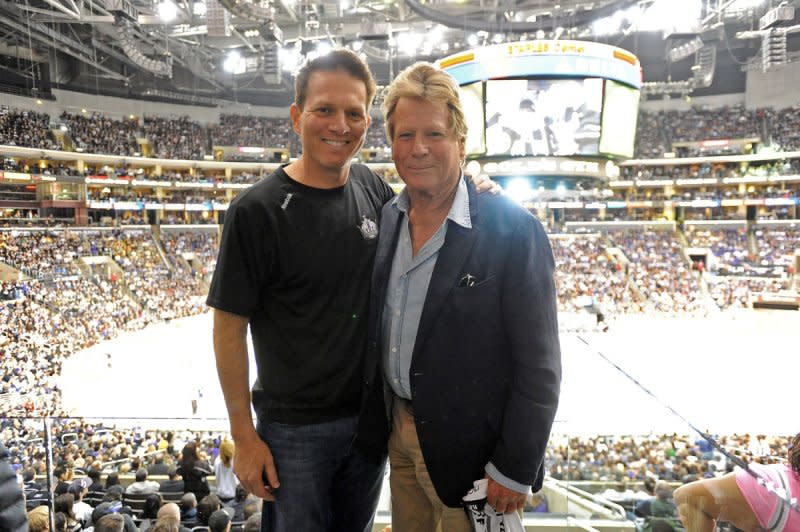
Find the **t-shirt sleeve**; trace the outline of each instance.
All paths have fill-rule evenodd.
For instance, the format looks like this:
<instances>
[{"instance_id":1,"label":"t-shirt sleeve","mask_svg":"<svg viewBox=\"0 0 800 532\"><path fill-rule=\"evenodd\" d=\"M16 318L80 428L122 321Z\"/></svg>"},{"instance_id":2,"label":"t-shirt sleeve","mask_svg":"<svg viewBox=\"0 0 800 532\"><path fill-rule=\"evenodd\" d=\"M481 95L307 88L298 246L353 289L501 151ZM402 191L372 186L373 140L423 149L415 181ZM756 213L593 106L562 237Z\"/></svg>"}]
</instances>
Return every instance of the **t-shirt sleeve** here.
<instances>
[{"instance_id":1,"label":"t-shirt sleeve","mask_svg":"<svg viewBox=\"0 0 800 532\"><path fill-rule=\"evenodd\" d=\"M218 259L207 299L208 306L242 316L251 316L257 309L260 303L260 295L268 278L271 255L269 251L269 225L262 205L244 204L234 201L227 212L222 234Z\"/></svg>"},{"instance_id":2,"label":"t-shirt sleeve","mask_svg":"<svg viewBox=\"0 0 800 532\"><path fill-rule=\"evenodd\" d=\"M775 495L771 493L755 478L745 470L737 467L735 471L735 478L740 491L757 518L762 528L771 530L769 524L779 504ZM753 472L776 488L781 488L783 484L779 471L771 467L763 466L759 464L751 464L750 467Z\"/></svg>"},{"instance_id":3,"label":"t-shirt sleeve","mask_svg":"<svg viewBox=\"0 0 800 532\"><path fill-rule=\"evenodd\" d=\"M384 178L383 178L375 172L370 170L375 181L378 192L382 205L385 204L392 199L395 195L394 191Z\"/></svg>"}]
</instances>

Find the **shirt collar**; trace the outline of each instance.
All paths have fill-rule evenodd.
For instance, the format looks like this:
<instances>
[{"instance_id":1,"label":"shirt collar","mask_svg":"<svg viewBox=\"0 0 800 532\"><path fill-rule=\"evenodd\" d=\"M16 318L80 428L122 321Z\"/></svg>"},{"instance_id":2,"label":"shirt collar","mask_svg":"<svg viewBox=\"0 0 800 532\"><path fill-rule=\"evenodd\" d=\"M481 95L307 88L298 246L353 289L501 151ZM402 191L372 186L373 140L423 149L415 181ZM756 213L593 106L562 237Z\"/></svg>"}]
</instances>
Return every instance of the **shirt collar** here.
<instances>
[{"instance_id":1,"label":"shirt collar","mask_svg":"<svg viewBox=\"0 0 800 532\"><path fill-rule=\"evenodd\" d=\"M446 218L465 228L472 228L470 212L469 195L467 186L463 172L462 172L453 202ZM403 213L407 213L409 208L409 200L406 187L393 200L393 205Z\"/></svg>"}]
</instances>

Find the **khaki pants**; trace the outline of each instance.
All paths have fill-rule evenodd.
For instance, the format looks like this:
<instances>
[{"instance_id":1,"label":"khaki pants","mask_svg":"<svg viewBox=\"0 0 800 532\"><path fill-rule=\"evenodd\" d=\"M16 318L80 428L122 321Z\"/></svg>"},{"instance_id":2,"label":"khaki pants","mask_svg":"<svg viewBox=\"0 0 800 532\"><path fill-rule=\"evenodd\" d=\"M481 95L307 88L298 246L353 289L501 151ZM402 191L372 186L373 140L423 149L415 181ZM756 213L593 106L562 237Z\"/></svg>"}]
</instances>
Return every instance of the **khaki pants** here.
<instances>
[{"instance_id":1,"label":"khaki pants","mask_svg":"<svg viewBox=\"0 0 800 532\"><path fill-rule=\"evenodd\" d=\"M429 476L422 454L409 401L395 398L393 408L393 428L389 441L390 479L392 510L392 532L470 532L471 528L464 509L447 507L438 497Z\"/></svg>"}]
</instances>

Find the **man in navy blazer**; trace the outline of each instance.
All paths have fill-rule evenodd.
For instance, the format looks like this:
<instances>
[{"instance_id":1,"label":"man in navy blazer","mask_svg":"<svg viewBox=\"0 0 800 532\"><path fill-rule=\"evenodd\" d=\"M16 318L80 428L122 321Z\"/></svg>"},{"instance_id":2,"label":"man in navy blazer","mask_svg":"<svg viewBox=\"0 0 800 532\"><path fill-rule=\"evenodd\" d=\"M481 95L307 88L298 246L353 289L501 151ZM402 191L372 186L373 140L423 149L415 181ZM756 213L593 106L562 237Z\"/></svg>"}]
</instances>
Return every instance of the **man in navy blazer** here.
<instances>
[{"instance_id":1,"label":"man in navy blazer","mask_svg":"<svg viewBox=\"0 0 800 532\"><path fill-rule=\"evenodd\" d=\"M476 479L488 478L488 502L502 513L521 508L530 489L539 490L544 476L543 460L558 402L561 372L552 253L544 228L530 213L504 196L478 195L461 170L465 152L466 125L454 79L429 63L416 63L400 74L386 91L383 107L394 163L407 188L383 207L371 298L369 361L375 366L365 387L370 391L360 422L359 439L379 441L383 429L389 430L393 530L471 530L460 502Z\"/></svg>"}]
</instances>

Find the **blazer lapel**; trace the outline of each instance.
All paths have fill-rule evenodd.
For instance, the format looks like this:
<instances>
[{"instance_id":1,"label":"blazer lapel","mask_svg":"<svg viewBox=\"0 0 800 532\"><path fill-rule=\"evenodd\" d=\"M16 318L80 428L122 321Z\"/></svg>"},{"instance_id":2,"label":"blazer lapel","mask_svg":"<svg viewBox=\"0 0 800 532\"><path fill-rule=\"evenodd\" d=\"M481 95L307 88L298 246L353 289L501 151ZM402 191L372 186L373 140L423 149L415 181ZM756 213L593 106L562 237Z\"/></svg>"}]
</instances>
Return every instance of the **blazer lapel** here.
<instances>
[{"instance_id":1,"label":"blazer lapel","mask_svg":"<svg viewBox=\"0 0 800 532\"><path fill-rule=\"evenodd\" d=\"M466 228L449 220L445 242L440 250L431 278L418 329L412 357L412 367L413 360L420 351L444 303L458 283L465 262L469 256L479 232L479 227L477 223L477 196L473 183L467 180L472 228Z\"/></svg>"}]
</instances>

